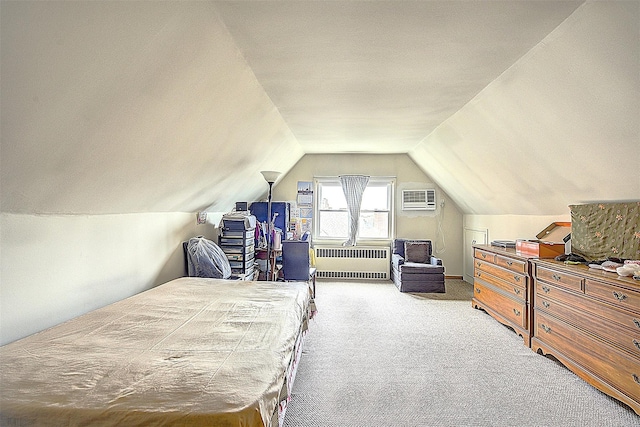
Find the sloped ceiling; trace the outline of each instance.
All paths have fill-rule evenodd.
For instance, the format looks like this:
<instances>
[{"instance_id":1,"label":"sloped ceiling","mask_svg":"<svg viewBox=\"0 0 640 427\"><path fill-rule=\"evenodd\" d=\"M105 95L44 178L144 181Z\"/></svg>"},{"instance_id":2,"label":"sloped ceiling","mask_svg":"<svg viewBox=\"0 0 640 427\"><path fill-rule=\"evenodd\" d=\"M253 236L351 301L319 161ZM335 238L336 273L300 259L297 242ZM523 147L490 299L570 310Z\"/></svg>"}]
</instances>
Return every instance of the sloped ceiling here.
<instances>
[{"instance_id":1,"label":"sloped ceiling","mask_svg":"<svg viewBox=\"0 0 640 427\"><path fill-rule=\"evenodd\" d=\"M591 202L640 200L640 2L593 2L585 4L542 41L485 88L470 102L445 121L420 144L410 151L410 156L438 182L443 183L449 195L464 212L473 214L568 215L568 205Z\"/></svg>"},{"instance_id":2,"label":"sloped ceiling","mask_svg":"<svg viewBox=\"0 0 640 427\"><path fill-rule=\"evenodd\" d=\"M638 80L638 2L526 1L467 2L409 1L259 2L231 1L223 2L1 2L1 211L20 213L95 213L228 211L236 200L255 200L267 189L259 170L289 170L306 153L408 153L466 213L555 214L599 187L594 197L610 200L639 197ZM628 168L597 163L600 151L627 152ZM574 176L572 170L601 166L591 182L584 171Z\"/></svg>"},{"instance_id":3,"label":"sloped ceiling","mask_svg":"<svg viewBox=\"0 0 640 427\"><path fill-rule=\"evenodd\" d=\"M219 2L216 8L255 75L280 112L306 153L361 152L372 153L409 151L553 30L580 5L580 1L531 1L461 2L439 1L235 2Z\"/></svg>"}]
</instances>

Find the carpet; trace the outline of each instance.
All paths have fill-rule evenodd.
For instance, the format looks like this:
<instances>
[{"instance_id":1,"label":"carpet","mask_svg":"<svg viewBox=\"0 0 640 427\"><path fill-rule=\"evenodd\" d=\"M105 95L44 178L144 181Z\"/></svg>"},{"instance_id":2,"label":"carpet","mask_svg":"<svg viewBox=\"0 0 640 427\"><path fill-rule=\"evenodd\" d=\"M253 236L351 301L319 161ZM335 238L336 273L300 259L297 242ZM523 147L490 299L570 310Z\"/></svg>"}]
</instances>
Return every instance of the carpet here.
<instances>
[{"instance_id":1,"label":"carpet","mask_svg":"<svg viewBox=\"0 0 640 427\"><path fill-rule=\"evenodd\" d=\"M316 301L318 314L312 319L283 427L378 426L618 426L640 426L640 418L629 408L595 389L558 363L531 351L515 333L480 310L471 308L472 286L461 280L446 280L446 294L400 293L391 282L326 281L318 279Z\"/></svg>"}]
</instances>

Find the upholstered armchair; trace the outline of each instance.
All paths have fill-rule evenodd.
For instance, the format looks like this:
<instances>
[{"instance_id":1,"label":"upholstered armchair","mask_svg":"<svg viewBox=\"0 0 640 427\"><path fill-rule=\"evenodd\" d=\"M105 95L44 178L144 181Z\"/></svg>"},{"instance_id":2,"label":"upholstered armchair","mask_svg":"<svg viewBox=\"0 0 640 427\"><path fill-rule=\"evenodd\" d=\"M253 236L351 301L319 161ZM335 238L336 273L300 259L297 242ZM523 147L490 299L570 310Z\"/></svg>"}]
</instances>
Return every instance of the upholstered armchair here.
<instances>
[{"instance_id":1,"label":"upholstered armchair","mask_svg":"<svg viewBox=\"0 0 640 427\"><path fill-rule=\"evenodd\" d=\"M394 239L392 248L391 269L392 280L401 292L441 293L445 293L445 284L444 267L442 264L442 260L432 255L432 244L430 240Z\"/></svg>"}]
</instances>

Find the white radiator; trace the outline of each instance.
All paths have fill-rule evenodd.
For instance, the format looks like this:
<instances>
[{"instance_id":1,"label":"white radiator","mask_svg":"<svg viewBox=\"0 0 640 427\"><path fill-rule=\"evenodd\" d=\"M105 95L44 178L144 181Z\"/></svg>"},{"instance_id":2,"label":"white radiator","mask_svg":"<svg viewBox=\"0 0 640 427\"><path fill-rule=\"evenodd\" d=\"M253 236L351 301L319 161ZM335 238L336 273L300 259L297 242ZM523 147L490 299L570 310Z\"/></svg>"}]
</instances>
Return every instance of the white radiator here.
<instances>
[{"instance_id":1,"label":"white radiator","mask_svg":"<svg viewBox=\"0 0 640 427\"><path fill-rule=\"evenodd\" d=\"M348 247L337 247L315 246L315 251L317 274L317 278L358 279L369 279L388 280L390 276L389 272L390 268L390 247L366 247L362 246Z\"/></svg>"}]
</instances>

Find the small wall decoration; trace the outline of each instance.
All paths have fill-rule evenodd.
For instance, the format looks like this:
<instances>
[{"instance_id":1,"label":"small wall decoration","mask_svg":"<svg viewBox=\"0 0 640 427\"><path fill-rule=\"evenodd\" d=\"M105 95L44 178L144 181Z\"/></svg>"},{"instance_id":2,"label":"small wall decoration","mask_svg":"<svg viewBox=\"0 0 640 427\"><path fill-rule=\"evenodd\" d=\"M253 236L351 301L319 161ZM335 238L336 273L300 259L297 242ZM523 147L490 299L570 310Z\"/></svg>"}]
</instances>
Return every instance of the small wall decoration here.
<instances>
[{"instance_id":1,"label":"small wall decoration","mask_svg":"<svg viewBox=\"0 0 640 427\"><path fill-rule=\"evenodd\" d=\"M303 181L299 181L298 183L297 198L297 202L298 206L312 206L313 202L313 186L312 182Z\"/></svg>"},{"instance_id":2,"label":"small wall decoration","mask_svg":"<svg viewBox=\"0 0 640 427\"><path fill-rule=\"evenodd\" d=\"M300 234L312 231L313 201L313 183L309 181L298 181L297 202L299 209L299 230Z\"/></svg>"},{"instance_id":3,"label":"small wall decoration","mask_svg":"<svg viewBox=\"0 0 640 427\"><path fill-rule=\"evenodd\" d=\"M207 212L198 212L197 215L197 224L205 224L207 221Z\"/></svg>"}]
</instances>

